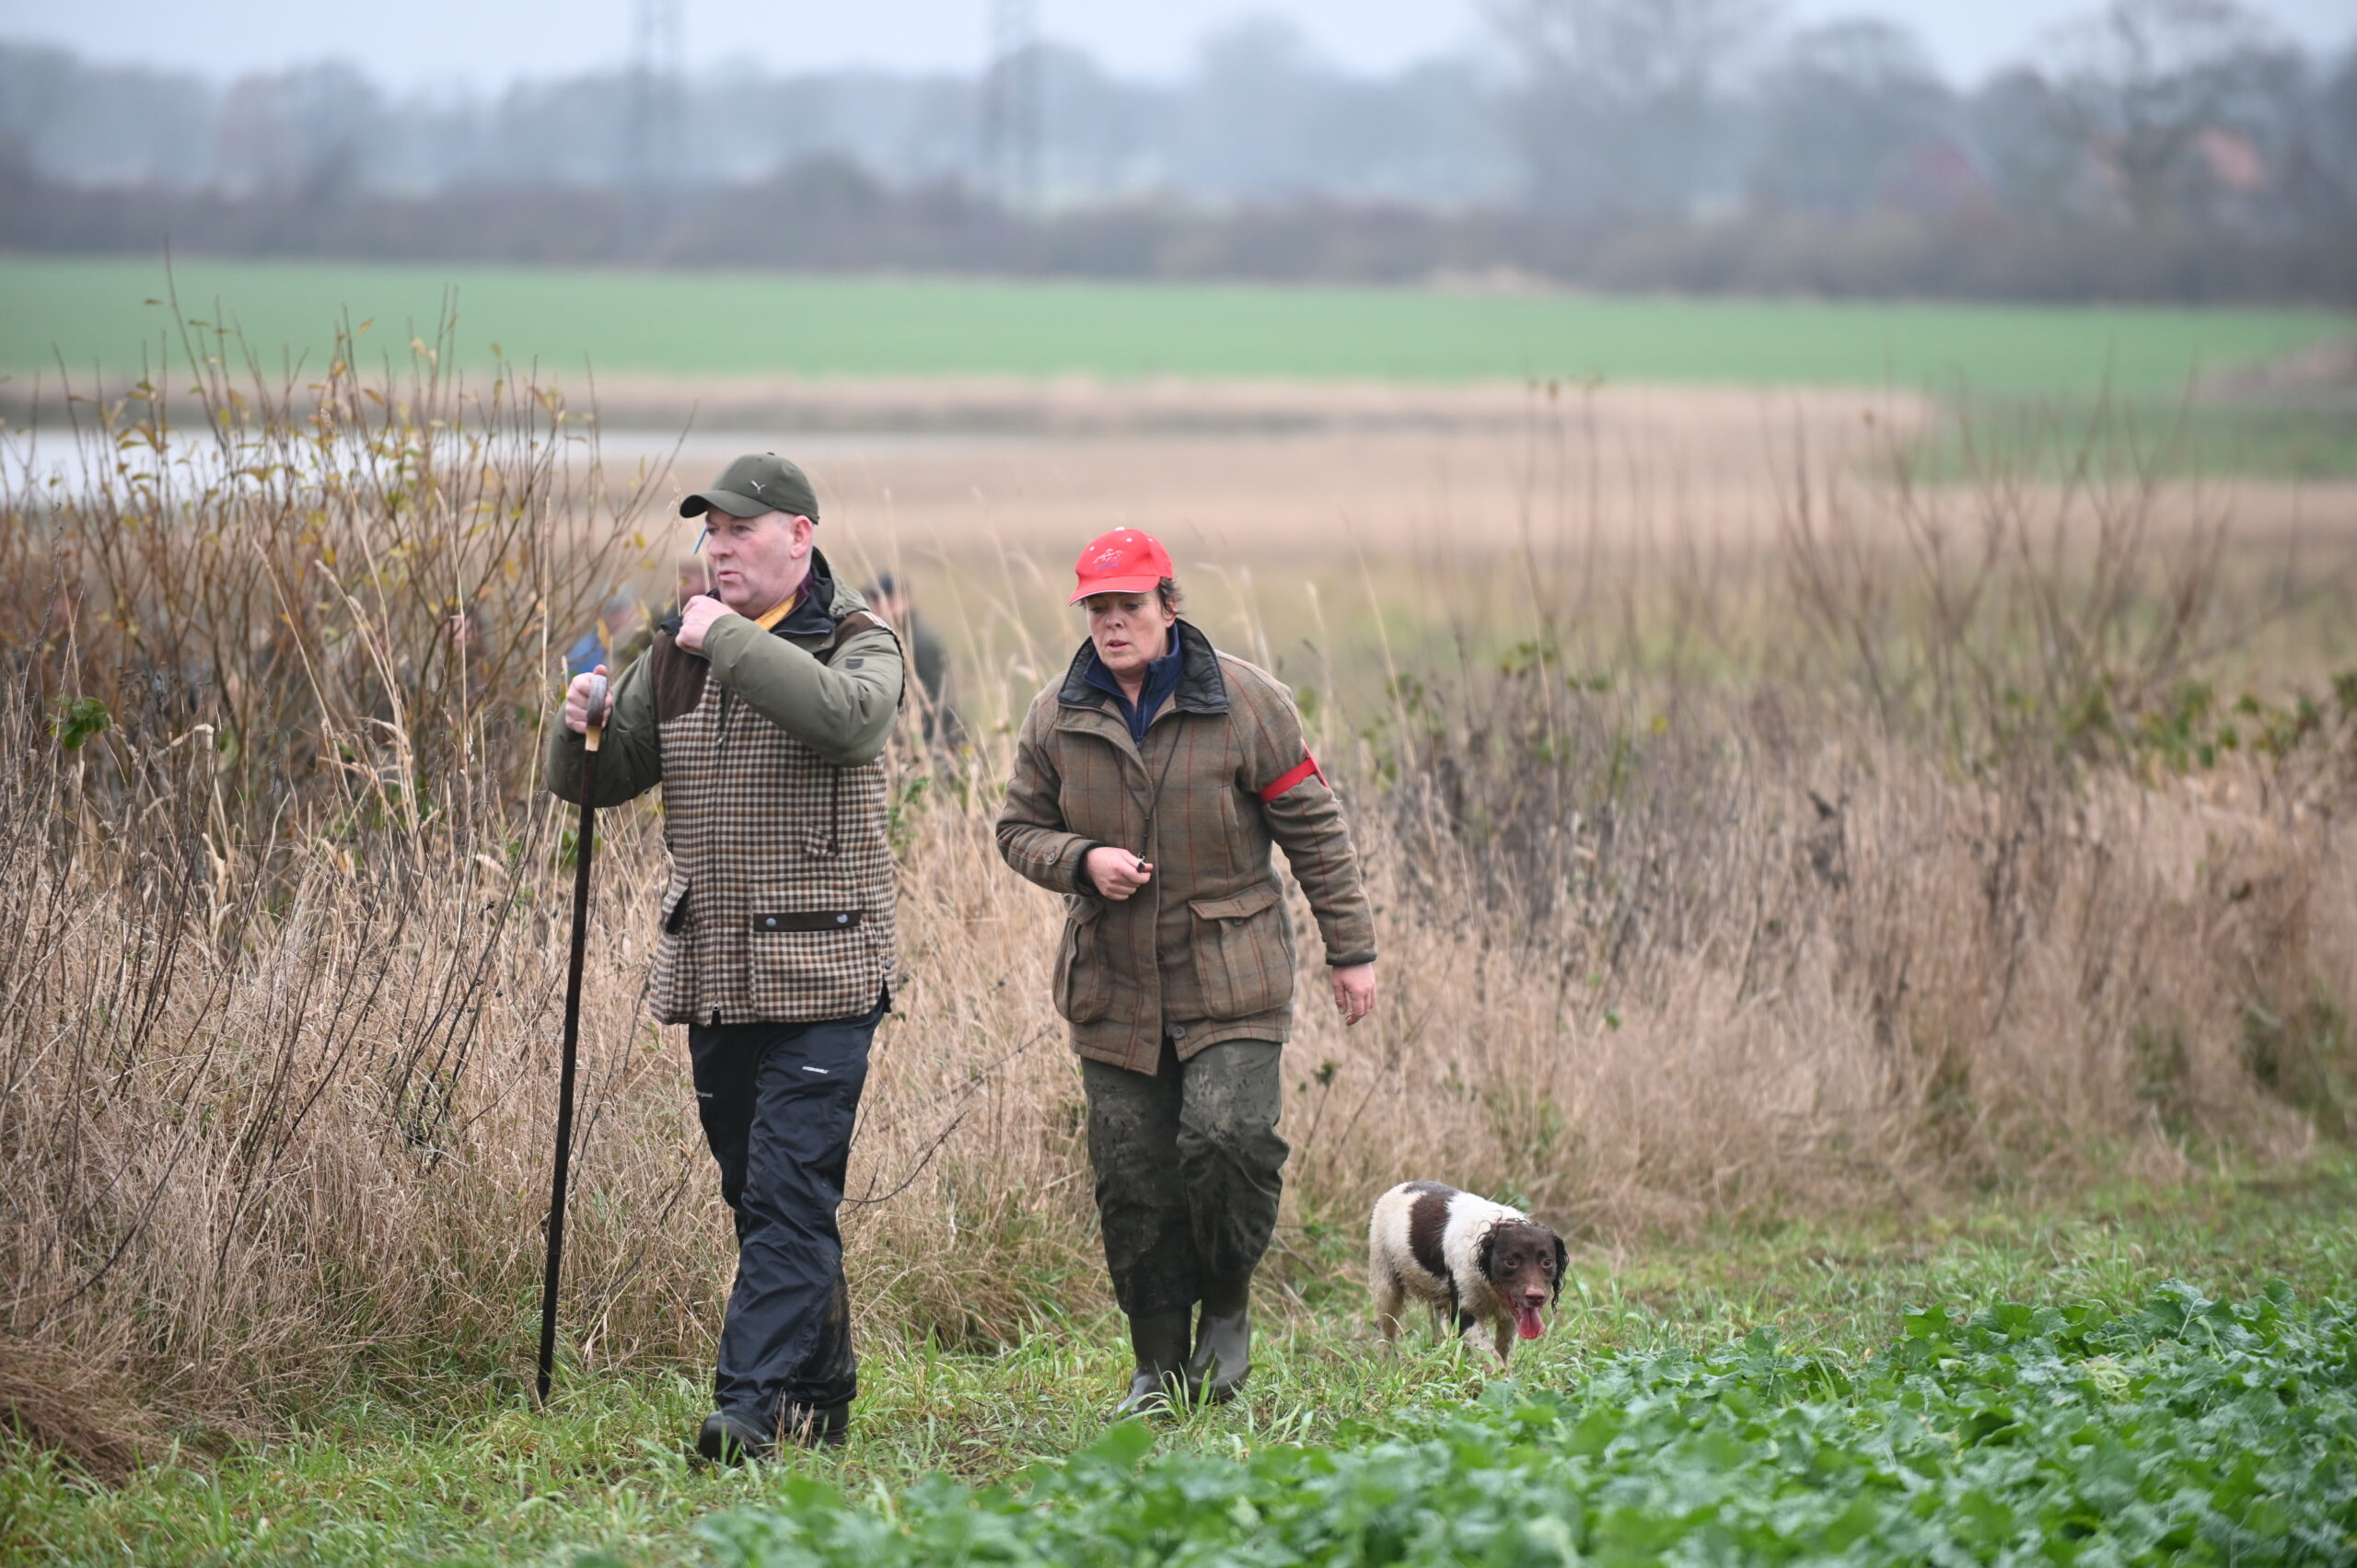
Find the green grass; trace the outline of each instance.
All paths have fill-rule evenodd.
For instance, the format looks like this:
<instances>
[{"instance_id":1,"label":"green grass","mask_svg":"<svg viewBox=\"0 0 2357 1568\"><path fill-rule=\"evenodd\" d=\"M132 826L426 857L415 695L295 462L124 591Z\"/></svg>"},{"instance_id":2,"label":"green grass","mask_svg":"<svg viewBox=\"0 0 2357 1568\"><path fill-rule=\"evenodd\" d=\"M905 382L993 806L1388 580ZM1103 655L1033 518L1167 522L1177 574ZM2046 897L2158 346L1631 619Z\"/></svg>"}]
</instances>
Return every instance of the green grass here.
<instances>
[{"instance_id":1,"label":"green grass","mask_svg":"<svg viewBox=\"0 0 2357 1568\"><path fill-rule=\"evenodd\" d=\"M2166 392L2194 372L2262 360L2353 330L2350 317L2322 311L2062 308L1475 296L1399 289L1004 282L430 266L182 262L179 296L189 316L237 323L274 370L289 344L315 367L338 318L377 322L367 343L405 358L412 331L430 336L447 291L459 303L461 354L482 365L493 345L571 377L586 363L601 372L680 376L1008 374L1446 381L1539 376L1638 381L1933 386L2025 393L2113 387ZM0 259L0 368L19 376L55 366L132 373L153 360L168 322L160 261Z\"/></svg>"},{"instance_id":2,"label":"green grass","mask_svg":"<svg viewBox=\"0 0 2357 1568\"><path fill-rule=\"evenodd\" d=\"M2328 1506L2357 1445L2357 1427L2316 1400L2270 1406L2267 1391L2347 1377L2348 1348L2293 1305L2279 1343L2243 1341L2264 1305L2147 1334L2133 1315L2164 1280L2183 1278L2215 1298L2248 1298L2280 1277L2296 1304L2346 1295L2357 1257L2357 1168L2337 1157L2288 1175L2212 1179L2183 1190L2116 1191L2042 1213L2008 1202L1904 1225L1787 1226L1579 1260L1548 1338L1517 1353L1515 1388L1502 1390L1451 1351L1418 1345L1396 1359L1372 1352L1355 1289L1335 1283L1269 1333L1246 1400L1160 1429L1142 1480L1129 1477L1128 1436L1071 1468L1056 1461L1107 1440L1106 1406L1125 1368L1109 1324L1042 1321L1024 1344L995 1357L870 1345L856 1436L847 1451L747 1473L711 1472L684 1456L683 1441L704 1408L699 1377L569 1376L549 1413L529 1412L508 1388L454 1388L426 1407L354 1404L284 1443L151 1469L118 1491L91 1486L48 1458L0 1447L0 1560L100 1564L528 1562L601 1550L628 1564L911 1561L909 1527L944 1560L985 1520L935 1473L987 1487L1046 1461L1059 1521L1029 1541L1049 1561L1155 1561L1074 1530L1168 1516L1176 1495L1214 1507L1204 1531L1255 1538L1323 1527L1309 1509L1337 1472L1428 1490L1433 1509L1454 1518L1492 1495L1555 1508L1587 1486L1694 1488L1685 1504L1657 1491L1643 1516L1803 1536L1874 1526L1859 1541L1900 1539L1926 1519L1965 1542L1973 1529L2044 1529L2038 1507L2084 1508L2167 1486L2145 1511L2235 1506L2239 1450L2281 1469L2301 1444L2324 1449L2293 1478ZM1851 1519L1816 1493L1852 1488L1891 1444L1933 1503ZM2065 1308L2062 1317L1966 1318L2006 1300ZM1337 1237L1316 1275L1341 1280L1353 1263Z\"/></svg>"}]
</instances>

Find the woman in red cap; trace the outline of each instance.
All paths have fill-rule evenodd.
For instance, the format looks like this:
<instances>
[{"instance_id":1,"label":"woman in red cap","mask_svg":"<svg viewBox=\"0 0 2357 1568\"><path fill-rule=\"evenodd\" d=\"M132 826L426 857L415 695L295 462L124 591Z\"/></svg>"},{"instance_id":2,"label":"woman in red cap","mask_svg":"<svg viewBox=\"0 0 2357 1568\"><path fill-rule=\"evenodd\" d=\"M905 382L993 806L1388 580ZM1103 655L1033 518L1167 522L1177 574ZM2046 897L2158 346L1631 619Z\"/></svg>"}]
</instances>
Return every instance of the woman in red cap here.
<instances>
[{"instance_id":1,"label":"woman in red cap","mask_svg":"<svg viewBox=\"0 0 2357 1568\"><path fill-rule=\"evenodd\" d=\"M1295 940L1270 848L1281 844L1319 928L1336 1005L1347 1025L1367 1015L1376 998L1373 916L1341 808L1306 746L1290 692L1266 671L1216 650L1200 628L1178 617L1181 597L1167 552L1148 534L1123 528L1091 540L1078 558L1074 604L1086 603L1089 633L1062 678L1039 694L1025 721L996 840L1013 868L1067 899L1052 986L1082 1063L1097 1204L1115 1295L1129 1320L1137 1368L1122 1411L1165 1407L1173 1397L1229 1399L1249 1370L1248 1284L1274 1227L1287 1145L1274 1130L1281 1101L1280 1051L1292 1028Z\"/></svg>"}]
</instances>

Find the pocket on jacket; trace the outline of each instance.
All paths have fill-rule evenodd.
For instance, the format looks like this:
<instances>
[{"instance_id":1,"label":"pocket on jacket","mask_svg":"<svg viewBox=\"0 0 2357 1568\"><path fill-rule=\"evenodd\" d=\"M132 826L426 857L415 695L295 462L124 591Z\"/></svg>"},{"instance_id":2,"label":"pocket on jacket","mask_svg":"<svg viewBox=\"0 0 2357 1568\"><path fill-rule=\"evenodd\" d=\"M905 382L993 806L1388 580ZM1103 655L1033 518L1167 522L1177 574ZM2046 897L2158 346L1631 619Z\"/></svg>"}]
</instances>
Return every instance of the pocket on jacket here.
<instances>
[{"instance_id":1,"label":"pocket on jacket","mask_svg":"<svg viewBox=\"0 0 2357 1568\"><path fill-rule=\"evenodd\" d=\"M746 948L749 1002L756 1016L781 1019L839 1017L861 1015L875 1006L884 980L863 911L855 909L795 910L781 903L761 908L749 917Z\"/></svg>"},{"instance_id":2,"label":"pocket on jacket","mask_svg":"<svg viewBox=\"0 0 2357 1568\"><path fill-rule=\"evenodd\" d=\"M661 900L659 914L659 930L667 935L677 935L685 929L690 916L689 896L691 889L691 879L676 877Z\"/></svg>"},{"instance_id":3,"label":"pocket on jacket","mask_svg":"<svg viewBox=\"0 0 2357 1568\"><path fill-rule=\"evenodd\" d=\"M657 941L649 982L649 1001L656 1017L668 1019L691 1016L696 1001L695 935L692 924L689 878L675 875L659 905Z\"/></svg>"},{"instance_id":4,"label":"pocket on jacket","mask_svg":"<svg viewBox=\"0 0 2357 1568\"><path fill-rule=\"evenodd\" d=\"M1234 896L1190 900L1195 919L1194 958L1206 1017L1216 1020L1245 1018L1289 1005L1294 988L1295 956L1292 936L1277 886L1264 883Z\"/></svg>"},{"instance_id":5,"label":"pocket on jacket","mask_svg":"<svg viewBox=\"0 0 2357 1568\"><path fill-rule=\"evenodd\" d=\"M1051 990L1057 1012L1072 1024L1086 1024L1099 1020L1109 1011L1112 999L1112 978L1103 947L1102 918L1106 908L1099 900L1077 898L1068 900L1071 907L1061 936Z\"/></svg>"}]
</instances>

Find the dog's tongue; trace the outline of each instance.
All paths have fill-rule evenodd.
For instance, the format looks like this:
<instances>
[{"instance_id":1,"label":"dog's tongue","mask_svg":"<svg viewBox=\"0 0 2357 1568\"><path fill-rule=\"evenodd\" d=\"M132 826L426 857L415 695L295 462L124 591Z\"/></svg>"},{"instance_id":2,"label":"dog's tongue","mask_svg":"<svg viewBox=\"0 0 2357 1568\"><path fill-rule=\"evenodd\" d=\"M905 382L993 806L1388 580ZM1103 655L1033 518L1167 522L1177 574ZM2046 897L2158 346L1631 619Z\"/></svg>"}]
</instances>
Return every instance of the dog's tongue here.
<instances>
[{"instance_id":1,"label":"dog's tongue","mask_svg":"<svg viewBox=\"0 0 2357 1568\"><path fill-rule=\"evenodd\" d=\"M1518 1336L1525 1340L1534 1340L1543 1336L1544 1327L1540 1315L1537 1308L1525 1306L1514 1308L1513 1314Z\"/></svg>"}]
</instances>

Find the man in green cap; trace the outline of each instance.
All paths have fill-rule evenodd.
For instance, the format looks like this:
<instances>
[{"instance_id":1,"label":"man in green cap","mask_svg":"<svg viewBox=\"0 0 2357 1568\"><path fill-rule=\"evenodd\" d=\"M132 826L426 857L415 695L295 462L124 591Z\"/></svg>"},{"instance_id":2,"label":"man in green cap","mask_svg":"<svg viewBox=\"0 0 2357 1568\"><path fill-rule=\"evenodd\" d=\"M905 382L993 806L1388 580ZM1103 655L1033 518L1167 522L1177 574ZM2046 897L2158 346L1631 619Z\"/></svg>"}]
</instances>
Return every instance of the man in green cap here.
<instances>
[{"instance_id":1,"label":"man in green cap","mask_svg":"<svg viewBox=\"0 0 2357 1568\"><path fill-rule=\"evenodd\" d=\"M670 871L648 992L658 1018L686 1027L701 1118L737 1227L739 1264L718 1346L714 1410L697 1435L701 1453L726 1463L772 1456L780 1441L838 1442L845 1435L857 1378L837 1214L872 1036L890 1001L896 890L885 830L884 749L902 699L903 660L897 635L836 577L814 542L819 506L797 466L765 452L734 460L711 487L684 498L681 516L706 517L713 592L690 597L613 686L598 773L598 804L617 805L662 784ZM577 802L592 678L574 680L546 757L552 791Z\"/></svg>"}]
</instances>

